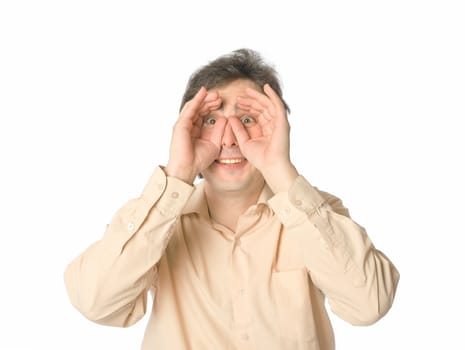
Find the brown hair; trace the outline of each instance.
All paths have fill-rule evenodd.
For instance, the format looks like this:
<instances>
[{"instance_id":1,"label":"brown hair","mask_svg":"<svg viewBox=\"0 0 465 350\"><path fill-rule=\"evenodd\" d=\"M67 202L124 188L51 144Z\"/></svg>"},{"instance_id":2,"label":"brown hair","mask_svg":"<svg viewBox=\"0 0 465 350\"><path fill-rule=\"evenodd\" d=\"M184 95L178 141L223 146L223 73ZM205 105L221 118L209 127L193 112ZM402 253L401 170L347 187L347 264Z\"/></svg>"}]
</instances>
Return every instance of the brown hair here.
<instances>
[{"instance_id":1,"label":"brown hair","mask_svg":"<svg viewBox=\"0 0 465 350\"><path fill-rule=\"evenodd\" d=\"M195 71L189 79L181 103L181 109L187 101L191 100L197 92L203 85L207 90L216 87L221 87L237 79L247 79L253 81L263 90L263 86L268 83L281 99L287 112L291 111L282 96L282 92L278 75L273 66L265 62L258 52L248 49L239 49L225 55L221 56Z\"/></svg>"}]
</instances>

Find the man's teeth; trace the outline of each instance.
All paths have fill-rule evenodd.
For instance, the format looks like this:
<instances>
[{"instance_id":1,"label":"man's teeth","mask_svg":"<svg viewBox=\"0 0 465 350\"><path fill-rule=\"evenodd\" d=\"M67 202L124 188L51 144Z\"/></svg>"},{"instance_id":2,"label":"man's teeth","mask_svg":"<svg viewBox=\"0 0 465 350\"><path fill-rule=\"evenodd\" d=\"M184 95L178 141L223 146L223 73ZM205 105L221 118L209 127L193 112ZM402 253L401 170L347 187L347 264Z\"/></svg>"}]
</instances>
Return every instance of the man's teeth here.
<instances>
[{"instance_id":1,"label":"man's teeth","mask_svg":"<svg viewBox=\"0 0 465 350\"><path fill-rule=\"evenodd\" d=\"M242 162L244 160L241 158L239 159L222 159L218 160L219 163L226 164L237 164Z\"/></svg>"}]
</instances>

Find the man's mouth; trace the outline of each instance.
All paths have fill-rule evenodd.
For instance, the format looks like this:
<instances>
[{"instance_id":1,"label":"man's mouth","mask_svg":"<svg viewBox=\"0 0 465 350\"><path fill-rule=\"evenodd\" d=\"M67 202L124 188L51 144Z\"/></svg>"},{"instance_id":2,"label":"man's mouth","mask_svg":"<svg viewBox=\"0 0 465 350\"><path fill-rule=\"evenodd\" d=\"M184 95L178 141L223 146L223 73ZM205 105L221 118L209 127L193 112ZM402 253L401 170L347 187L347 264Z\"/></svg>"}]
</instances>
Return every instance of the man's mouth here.
<instances>
[{"instance_id":1,"label":"man's mouth","mask_svg":"<svg viewBox=\"0 0 465 350\"><path fill-rule=\"evenodd\" d=\"M244 158L232 158L228 159L219 159L215 161L219 163L222 164L237 164L241 163L247 159Z\"/></svg>"}]
</instances>

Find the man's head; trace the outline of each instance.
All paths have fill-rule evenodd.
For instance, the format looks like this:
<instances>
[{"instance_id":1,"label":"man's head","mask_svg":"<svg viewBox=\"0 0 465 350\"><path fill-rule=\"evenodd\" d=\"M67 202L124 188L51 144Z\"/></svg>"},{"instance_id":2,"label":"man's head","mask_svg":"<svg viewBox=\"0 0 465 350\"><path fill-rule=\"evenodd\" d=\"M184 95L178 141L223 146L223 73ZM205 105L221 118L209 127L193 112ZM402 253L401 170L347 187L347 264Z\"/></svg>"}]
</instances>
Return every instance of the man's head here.
<instances>
[{"instance_id":1,"label":"man's head","mask_svg":"<svg viewBox=\"0 0 465 350\"><path fill-rule=\"evenodd\" d=\"M247 89L254 90L259 93L262 89L249 79L237 79L219 86L211 88L208 92L218 97L221 101L220 107L212 110L208 114L203 117L200 129L200 138L206 140L212 140L218 122L222 120L227 120L221 138L221 146L217 157L208 168L204 169L200 176L206 179L206 190L211 190L218 193L223 192L250 193L262 188L264 181L263 175L247 159L240 148L236 132L233 131L232 123L236 121L243 127L243 131L247 134L250 139L255 140L260 139L263 135L262 128L259 122L259 117L242 108L238 98L247 96Z\"/></svg>"},{"instance_id":2,"label":"man's head","mask_svg":"<svg viewBox=\"0 0 465 350\"><path fill-rule=\"evenodd\" d=\"M291 111L282 96L282 92L278 76L274 68L263 60L259 53L249 49L239 49L218 58L197 70L191 76L187 84L186 89L181 102L181 109L187 101L191 100L197 92L202 86L209 90L213 88L221 87L237 79L249 79L262 89L267 82L279 96L283 102L287 112Z\"/></svg>"}]
</instances>

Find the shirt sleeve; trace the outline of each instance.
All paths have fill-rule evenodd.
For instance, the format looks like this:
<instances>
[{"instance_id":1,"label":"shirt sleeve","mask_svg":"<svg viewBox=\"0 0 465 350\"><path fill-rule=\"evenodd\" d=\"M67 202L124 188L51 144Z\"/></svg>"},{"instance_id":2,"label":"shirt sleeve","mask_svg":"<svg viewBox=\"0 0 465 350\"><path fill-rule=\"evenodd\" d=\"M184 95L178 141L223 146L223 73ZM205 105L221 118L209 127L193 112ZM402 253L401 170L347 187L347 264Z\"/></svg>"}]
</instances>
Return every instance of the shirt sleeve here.
<instances>
[{"instance_id":1,"label":"shirt sleeve","mask_svg":"<svg viewBox=\"0 0 465 350\"><path fill-rule=\"evenodd\" d=\"M348 211L342 204L341 200L327 193L318 190L309 183L300 175L291 186L288 192L280 192L270 199L269 203L289 233L294 233L303 241L299 245L300 253L314 285L324 293L333 312L343 319L355 325L368 325L380 319L391 308L399 278L398 271L386 256L376 249L363 228L350 218Z\"/></svg>"},{"instance_id":2,"label":"shirt sleeve","mask_svg":"<svg viewBox=\"0 0 465 350\"><path fill-rule=\"evenodd\" d=\"M172 234L174 225L193 191L193 187L175 178L165 176L163 171L159 166L148 182L139 198L131 200L118 211L108 226L102 239L92 245L67 266L64 275L65 284L72 304L86 317L95 322L115 326L128 326L136 322L145 314L147 292L157 277L157 264L161 258Z\"/></svg>"}]
</instances>

